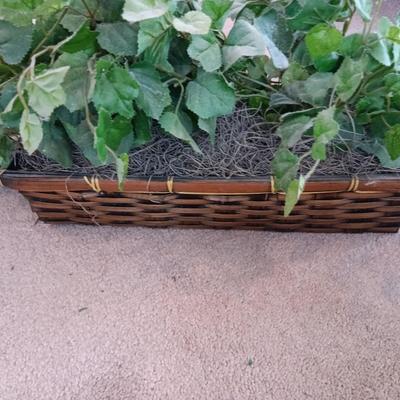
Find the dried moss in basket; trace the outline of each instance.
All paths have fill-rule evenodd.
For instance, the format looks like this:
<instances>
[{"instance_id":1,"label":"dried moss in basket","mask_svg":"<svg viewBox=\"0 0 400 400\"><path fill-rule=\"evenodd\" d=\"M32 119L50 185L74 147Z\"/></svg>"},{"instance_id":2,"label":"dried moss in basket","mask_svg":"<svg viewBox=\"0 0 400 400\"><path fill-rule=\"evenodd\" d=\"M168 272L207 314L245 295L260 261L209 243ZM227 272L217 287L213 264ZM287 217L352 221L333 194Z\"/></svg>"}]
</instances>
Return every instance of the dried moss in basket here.
<instances>
[{"instance_id":1,"label":"dried moss in basket","mask_svg":"<svg viewBox=\"0 0 400 400\"><path fill-rule=\"evenodd\" d=\"M382 1L334 0L278 0L274 1L212 0L37 0L29 2L0 0L0 168L6 168L21 147L36 157L39 152L68 169L78 160L73 153L77 147L89 166L106 170L113 164L121 186L132 169L131 157L140 156L133 150L148 143L153 146L151 126L156 122L163 133L174 136L200 154L201 150L195 132L201 130L207 133L211 144L215 142L217 118L233 114L238 102L247 102L250 108L259 109L271 135L276 133L280 139L271 166L278 188L287 192L287 215L300 197L305 183L327 158L339 148L351 156L358 151L366 152L379 159L383 168L400 169L400 22L378 17ZM229 165L223 157L220 164L223 176L235 175L240 159ZM363 33L347 34L354 15L362 18L364 25ZM157 170L156 164L164 155L159 153L147 170ZM193 165L208 158L206 154L193 157Z\"/></svg>"}]
</instances>

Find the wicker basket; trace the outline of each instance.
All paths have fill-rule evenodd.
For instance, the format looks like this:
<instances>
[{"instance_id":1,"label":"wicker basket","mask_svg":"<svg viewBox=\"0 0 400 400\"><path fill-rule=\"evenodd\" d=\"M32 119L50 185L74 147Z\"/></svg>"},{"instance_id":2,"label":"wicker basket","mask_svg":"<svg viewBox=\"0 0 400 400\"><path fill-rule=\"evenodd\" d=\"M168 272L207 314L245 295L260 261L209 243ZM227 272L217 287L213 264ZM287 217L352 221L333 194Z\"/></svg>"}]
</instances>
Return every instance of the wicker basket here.
<instances>
[{"instance_id":1,"label":"wicker basket","mask_svg":"<svg viewBox=\"0 0 400 400\"><path fill-rule=\"evenodd\" d=\"M119 192L115 181L99 180L93 178L30 174L19 172L6 172L1 178L3 185L19 191L30 201L32 209L42 221L50 223L75 223L105 225L134 225L152 227L174 227L239 229L316 232L347 232L351 233L370 232L398 232L400 227L400 178L381 176L366 180L337 178L331 179L317 179L307 184L305 192L292 215L286 219L283 215L284 194L275 192L273 179L193 180L158 180L130 179L126 182L124 193Z\"/></svg>"}]
</instances>

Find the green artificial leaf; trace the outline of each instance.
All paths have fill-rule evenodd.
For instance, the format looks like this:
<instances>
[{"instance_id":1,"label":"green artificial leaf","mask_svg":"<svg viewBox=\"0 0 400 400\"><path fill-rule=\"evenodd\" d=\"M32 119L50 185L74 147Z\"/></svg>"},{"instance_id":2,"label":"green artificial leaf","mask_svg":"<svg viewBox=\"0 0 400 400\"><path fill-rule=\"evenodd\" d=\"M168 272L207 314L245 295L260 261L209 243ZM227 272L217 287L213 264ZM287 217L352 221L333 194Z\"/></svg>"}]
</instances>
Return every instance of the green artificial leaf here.
<instances>
[{"instance_id":1,"label":"green artificial leaf","mask_svg":"<svg viewBox=\"0 0 400 400\"><path fill-rule=\"evenodd\" d=\"M95 146L95 138L93 134L90 130L88 125L86 121L82 121L77 125L72 124L69 122L63 121L63 125L70 139L81 151L84 156L93 166L98 167L104 163L99 160Z\"/></svg>"},{"instance_id":2,"label":"green artificial leaf","mask_svg":"<svg viewBox=\"0 0 400 400\"><path fill-rule=\"evenodd\" d=\"M133 23L149 19L152 19L160 17L167 13L169 8L168 0L125 0L125 3L122 16L124 19L131 23Z\"/></svg>"},{"instance_id":3,"label":"green artificial leaf","mask_svg":"<svg viewBox=\"0 0 400 400\"><path fill-rule=\"evenodd\" d=\"M146 50L158 42L162 41L163 36L167 35L170 25L165 18L159 18L155 20L150 20L141 22L139 31L138 36L138 53L141 54Z\"/></svg>"},{"instance_id":4,"label":"green artificial leaf","mask_svg":"<svg viewBox=\"0 0 400 400\"><path fill-rule=\"evenodd\" d=\"M373 0L354 0L356 8L363 21L368 22L370 22L372 19L373 4Z\"/></svg>"},{"instance_id":5,"label":"green artificial leaf","mask_svg":"<svg viewBox=\"0 0 400 400\"><path fill-rule=\"evenodd\" d=\"M334 22L342 11L342 7L339 7L335 1L329 0L293 0L291 4L286 9L288 23L293 31L308 31L320 23Z\"/></svg>"},{"instance_id":6,"label":"green artificial leaf","mask_svg":"<svg viewBox=\"0 0 400 400\"><path fill-rule=\"evenodd\" d=\"M65 102L65 106L72 112L85 108L86 100L91 97L90 91L91 85L91 81L88 66L89 56L84 52L79 52L72 54L65 53L60 56L54 65L55 68L70 67L63 81L62 86L66 96Z\"/></svg>"},{"instance_id":7,"label":"green artificial leaf","mask_svg":"<svg viewBox=\"0 0 400 400\"><path fill-rule=\"evenodd\" d=\"M354 61L350 58L346 58L343 62L340 68L335 75L336 87L336 91L340 99L344 102L348 102L356 92L364 78L364 68L365 64L363 60Z\"/></svg>"},{"instance_id":8,"label":"green artificial leaf","mask_svg":"<svg viewBox=\"0 0 400 400\"><path fill-rule=\"evenodd\" d=\"M133 26L126 22L116 22L112 23L102 23L97 26L97 31L99 34L97 41L102 48L112 54L119 56L131 56L136 55L138 48L137 41L138 43L138 30L136 25Z\"/></svg>"},{"instance_id":9,"label":"green artificial leaf","mask_svg":"<svg viewBox=\"0 0 400 400\"><path fill-rule=\"evenodd\" d=\"M138 106L144 111L147 116L158 120L166 107L170 105L172 101L168 88L161 80L159 73L151 65L144 63L138 63L130 70L139 85L139 93L136 101Z\"/></svg>"},{"instance_id":10,"label":"green artificial leaf","mask_svg":"<svg viewBox=\"0 0 400 400\"><path fill-rule=\"evenodd\" d=\"M184 15L180 18L173 18L173 25L176 30L180 32L189 33L195 35L203 35L207 34L210 30L212 21L210 17L204 13L200 11L189 11Z\"/></svg>"},{"instance_id":11,"label":"green artificial leaf","mask_svg":"<svg viewBox=\"0 0 400 400\"><path fill-rule=\"evenodd\" d=\"M211 141L214 145L215 144L216 136L217 123L217 119L218 118L215 117L206 119L199 118L198 123L199 128L204 131L208 133L210 135Z\"/></svg>"},{"instance_id":12,"label":"green artificial leaf","mask_svg":"<svg viewBox=\"0 0 400 400\"><path fill-rule=\"evenodd\" d=\"M111 61L103 59L96 62L96 84L93 97L93 101L97 109L98 110L102 109L111 114L117 113L126 118L132 118L134 114L133 101L139 94L139 84L126 69L119 66Z\"/></svg>"},{"instance_id":13,"label":"green artificial leaf","mask_svg":"<svg viewBox=\"0 0 400 400\"><path fill-rule=\"evenodd\" d=\"M201 151L196 143L192 137L193 127L190 117L186 113L182 112L177 113L171 112L165 112L161 117L159 121L161 126L165 131L189 144L196 153L201 153Z\"/></svg>"},{"instance_id":14,"label":"green artificial leaf","mask_svg":"<svg viewBox=\"0 0 400 400\"><path fill-rule=\"evenodd\" d=\"M400 157L393 161L389 154L386 146L378 141L376 141L372 143L361 143L360 148L369 154L373 154L378 158L380 163L384 168L395 169L400 169Z\"/></svg>"},{"instance_id":15,"label":"green artificial leaf","mask_svg":"<svg viewBox=\"0 0 400 400\"><path fill-rule=\"evenodd\" d=\"M400 158L400 124L397 124L385 133L384 142L387 150L392 160L394 161Z\"/></svg>"},{"instance_id":16,"label":"green artificial leaf","mask_svg":"<svg viewBox=\"0 0 400 400\"><path fill-rule=\"evenodd\" d=\"M339 124L337 122L334 118L336 109L332 107L319 113L315 120L314 127L314 132L315 142L312 149L312 156L314 160L326 160L326 146L338 135L340 128Z\"/></svg>"},{"instance_id":17,"label":"green artificial leaf","mask_svg":"<svg viewBox=\"0 0 400 400\"><path fill-rule=\"evenodd\" d=\"M285 199L285 203L284 212L285 217L289 217L296 205L300 199L301 195L304 191L305 183L305 177L300 176L300 178L291 181L288 188Z\"/></svg>"},{"instance_id":18,"label":"green artificial leaf","mask_svg":"<svg viewBox=\"0 0 400 400\"><path fill-rule=\"evenodd\" d=\"M389 29L387 36L387 40L388 39L397 44L400 44L400 27L396 26L391 26Z\"/></svg>"},{"instance_id":19,"label":"green artificial leaf","mask_svg":"<svg viewBox=\"0 0 400 400\"><path fill-rule=\"evenodd\" d=\"M330 26L326 24L319 24L310 30L307 34L305 38L305 42L308 50L314 63L318 63L321 59L326 60L327 57L332 57L332 53L334 53L338 51L341 45L343 37L341 33L337 29Z\"/></svg>"},{"instance_id":20,"label":"green artificial leaf","mask_svg":"<svg viewBox=\"0 0 400 400\"><path fill-rule=\"evenodd\" d=\"M172 39L171 43L170 52L168 56L168 62L173 66L174 72L182 77L182 78L188 75L193 71L195 67L193 61L188 54L188 50L189 44L187 40L179 35Z\"/></svg>"},{"instance_id":21,"label":"green artificial leaf","mask_svg":"<svg viewBox=\"0 0 400 400\"><path fill-rule=\"evenodd\" d=\"M25 110L22 115L19 129L23 144L24 148L30 155L34 153L38 148L42 140L43 136L43 129L42 124L40 120L36 114L31 113L27 110Z\"/></svg>"},{"instance_id":22,"label":"green artificial leaf","mask_svg":"<svg viewBox=\"0 0 400 400\"><path fill-rule=\"evenodd\" d=\"M307 80L301 81L297 81L285 87L285 90L289 98L293 99L316 106L322 106L326 104L329 92L334 86L334 75L331 73L327 73L317 72L309 77Z\"/></svg>"},{"instance_id":23,"label":"green artificial leaf","mask_svg":"<svg viewBox=\"0 0 400 400\"><path fill-rule=\"evenodd\" d=\"M223 62L226 70L242 57L251 57L264 55L267 52L263 38L254 26L245 20L239 19L235 24L228 37L222 49L223 58Z\"/></svg>"},{"instance_id":24,"label":"green artificial leaf","mask_svg":"<svg viewBox=\"0 0 400 400\"><path fill-rule=\"evenodd\" d=\"M67 66L58 68L50 69L39 75L32 78L26 82L26 91L29 97L29 104L32 109L43 118L49 118L53 112L55 108L65 103L66 99L66 95L62 86L65 78L70 68Z\"/></svg>"},{"instance_id":25,"label":"green artificial leaf","mask_svg":"<svg viewBox=\"0 0 400 400\"><path fill-rule=\"evenodd\" d=\"M107 162L107 154L110 149L117 154L121 153L121 144L122 146L129 135L132 143L133 141L133 128L130 120L118 115L114 119L108 111L104 109L100 109L99 114L98 125L96 131L96 137L95 144L98 154L99 159L103 162Z\"/></svg>"},{"instance_id":26,"label":"green artificial leaf","mask_svg":"<svg viewBox=\"0 0 400 400\"><path fill-rule=\"evenodd\" d=\"M15 26L9 22L0 20L0 55L7 64L14 65L20 63L27 54L31 46L32 40L32 35L33 31L32 26L20 27Z\"/></svg>"},{"instance_id":27,"label":"green artificial leaf","mask_svg":"<svg viewBox=\"0 0 400 400\"><path fill-rule=\"evenodd\" d=\"M118 182L119 191L123 192L124 188L124 184L126 180L128 174L129 164L129 155L125 153L122 153L116 160L116 168L117 172Z\"/></svg>"},{"instance_id":28,"label":"green artificial leaf","mask_svg":"<svg viewBox=\"0 0 400 400\"><path fill-rule=\"evenodd\" d=\"M143 111L138 110L135 117L134 122L134 147L139 147L147 143L151 140L152 136L151 127L151 121Z\"/></svg>"},{"instance_id":29,"label":"green artificial leaf","mask_svg":"<svg viewBox=\"0 0 400 400\"><path fill-rule=\"evenodd\" d=\"M97 38L98 34L96 31L92 31L88 23L85 23L80 29L68 42L61 47L61 51L67 53L75 53L84 51L90 55L94 54L97 49Z\"/></svg>"},{"instance_id":30,"label":"green artificial leaf","mask_svg":"<svg viewBox=\"0 0 400 400\"><path fill-rule=\"evenodd\" d=\"M276 32L279 28L279 20L276 19L277 15L275 11L271 11L255 19L254 23L256 28L260 33L264 41L265 46L268 50L274 65L278 70L286 70L289 66L289 62L287 57L282 50L283 46L288 44L277 43L277 39ZM289 31L285 32L285 27L279 36L281 40L284 35L290 35ZM292 41L291 36L287 40L290 44Z\"/></svg>"},{"instance_id":31,"label":"green artificial leaf","mask_svg":"<svg viewBox=\"0 0 400 400\"><path fill-rule=\"evenodd\" d=\"M346 57L350 57L354 59L360 58L365 48L364 39L363 35L358 33L353 34L343 38L339 51L340 54Z\"/></svg>"},{"instance_id":32,"label":"green artificial leaf","mask_svg":"<svg viewBox=\"0 0 400 400\"><path fill-rule=\"evenodd\" d=\"M273 174L276 179L277 189L280 190L287 191L292 180L296 178L299 168L300 158L287 149L283 148L279 148L271 165Z\"/></svg>"},{"instance_id":33,"label":"green artificial leaf","mask_svg":"<svg viewBox=\"0 0 400 400\"><path fill-rule=\"evenodd\" d=\"M57 162L66 168L70 168L72 165L72 148L70 143L67 138L66 134L63 130L52 124L46 121L43 125L43 138L41 142L39 147L39 151L47 157Z\"/></svg>"},{"instance_id":34,"label":"green artificial leaf","mask_svg":"<svg viewBox=\"0 0 400 400\"><path fill-rule=\"evenodd\" d=\"M297 116L297 117L285 120L279 127L277 131L277 135L282 139L282 145L286 146L290 148L295 146L301 139L304 133L311 129L313 125L313 121L310 117L306 116Z\"/></svg>"},{"instance_id":35,"label":"green artificial leaf","mask_svg":"<svg viewBox=\"0 0 400 400\"><path fill-rule=\"evenodd\" d=\"M213 33L209 33L208 35L194 35L191 43L188 49L188 53L190 57L194 60L199 61L203 69L207 72L213 72L219 69L222 65L222 58L221 49L217 40Z\"/></svg>"},{"instance_id":36,"label":"green artificial leaf","mask_svg":"<svg viewBox=\"0 0 400 400\"><path fill-rule=\"evenodd\" d=\"M15 143L6 136L0 133L0 169L7 169L11 163L13 158L13 155L16 149L16 147Z\"/></svg>"},{"instance_id":37,"label":"green artificial leaf","mask_svg":"<svg viewBox=\"0 0 400 400\"><path fill-rule=\"evenodd\" d=\"M203 0L202 5L202 11L206 14L211 18L213 22L213 26L218 29L222 28L231 8L232 4L233 4L233 0Z\"/></svg>"},{"instance_id":38,"label":"green artificial leaf","mask_svg":"<svg viewBox=\"0 0 400 400\"><path fill-rule=\"evenodd\" d=\"M203 72L199 72L197 78L189 83L186 90L186 104L189 109L201 118L206 119L220 116L232 113L236 103L236 98L234 90L229 86L220 75Z\"/></svg>"},{"instance_id":39,"label":"green artificial leaf","mask_svg":"<svg viewBox=\"0 0 400 400\"><path fill-rule=\"evenodd\" d=\"M391 55L390 50L386 42L380 37L376 34L372 34L369 39L369 52L373 58L381 64L385 66L392 66L392 59Z\"/></svg>"},{"instance_id":40,"label":"green artificial leaf","mask_svg":"<svg viewBox=\"0 0 400 400\"><path fill-rule=\"evenodd\" d=\"M282 77L282 86L286 86L296 81L301 81L306 80L309 76L309 75L306 69L302 66L296 62L292 62L289 66L289 67L284 73Z\"/></svg>"}]
</instances>

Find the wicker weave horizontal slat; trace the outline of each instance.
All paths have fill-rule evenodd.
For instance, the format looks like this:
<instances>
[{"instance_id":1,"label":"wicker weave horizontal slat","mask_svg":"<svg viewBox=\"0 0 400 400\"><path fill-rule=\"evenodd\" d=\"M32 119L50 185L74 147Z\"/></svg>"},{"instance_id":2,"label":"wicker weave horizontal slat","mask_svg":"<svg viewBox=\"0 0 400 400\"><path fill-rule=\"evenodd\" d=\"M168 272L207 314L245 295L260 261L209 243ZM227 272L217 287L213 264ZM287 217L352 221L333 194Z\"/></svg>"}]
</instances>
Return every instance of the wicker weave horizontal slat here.
<instances>
[{"instance_id":1,"label":"wicker weave horizontal slat","mask_svg":"<svg viewBox=\"0 0 400 400\"><path fill-rule=\"evenodd\" d=\"M117 183L112 181L98 181L98 193L93 189L83 177L52 176L29 174L18 172L7 172L1 177L4 185L20 191L30 202L33 210L41 220L50 223L74 223L104 225L133 225L151 227L163 227L272 230L287 232L293 231L337 233L342 232L356 233L365 232L397 232L400 227L400 179L386 176L354 181L346 178L318 179L307 184L303 195L291 216L285 218L283 214L285 195L281 193L273 193L273 184L269 178L249 180L238 179L226 180L163 180L127 179L124 192L117 191Z\"/></svg>"}]
</instances>

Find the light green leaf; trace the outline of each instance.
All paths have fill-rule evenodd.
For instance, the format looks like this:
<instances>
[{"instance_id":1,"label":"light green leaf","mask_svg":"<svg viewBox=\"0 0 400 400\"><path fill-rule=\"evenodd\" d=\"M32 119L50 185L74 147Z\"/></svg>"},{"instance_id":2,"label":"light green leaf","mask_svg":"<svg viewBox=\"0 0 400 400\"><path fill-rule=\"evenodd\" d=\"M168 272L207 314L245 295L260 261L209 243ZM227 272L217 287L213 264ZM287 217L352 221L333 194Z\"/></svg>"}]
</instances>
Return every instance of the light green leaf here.
<instances>
[{"instance_id":1,"label":"light green leaf","mask_svg":"<svg viewBox=\"0 0 400 400\"><path fill-rule=\"evenodd\" d=\"M390 52L390 50L387 44L383 38L381 38L376 34L372 35L371 34L370 42L373 44L370 44L369 49L371 56L380 63L386 66L391 66L392 64L392 58Z\"/></svg>"},{"instance_id":2,"label":"light green leaf","mask_svg":"<svg viewBox=\"0 0 400 400\"><path fill-rule=\"evenodd\" d=\"M390 130L385 133L385 137L384 140L386 148L390 156L393 161L399 159L400 155L400 124L396 124L398 125L393 126Z\"/></svg>"},{"instance_id":3,"label":"light green leaf","mask_svg":"<svg viewBox=\"0 0 400 400\"><path fill-rule=\"evenodd\" d=\"M218 29L222 28L223 25L226 19L229 14L229 11L233 3L233 0L203 0L202 5L202 11L206 14L211 18L213 22L213 26Z\"/></svg>"},{"instance_id":4,"label":"light green leaf","mask_svg":"<svg viewBox=\"0 0 400 400\"><path fill-rule=\"evenodd\" d=\"M216 74L200 72L196 79L188 84L186 91L186 104L189 109L201 118L206 119L220 116L232 113L236 103L236 98L234 90L229 86L226 83L223 78Z\"/></svg>"},{"instance_id":5,"label":"light green leaf","mask_svg":"<svg viewBox=\"0 0 400 400\"><path fill-rule=\"evenodd\" d=\"M200 129L206 132L210 135L211 141L214 145L215 141L216 137L215 138L216 133L217 123L217 119L218 118L215 117L206 119L199 118L198 125Z\"/></svg>"},{"instance_id":6,"label":"light green leaf","mask_svg":"<svg viewBox=\"0 0 400 400\"><path fill-rule=\"evenodd\" d=\"M34 153L38 148L42 140L43 136L43 131L42 124L40 120L36 114L32 113L25 109L21 117L20 126L20 133L22 140L23 145L25 149L30 155Z\"/></svg>"},{"instance_id":7,"label":"light green leaf","mask_svg":"<svg viewBox=\"0 0 400 400\"><path fill-rule=\"evenodd\" d=\"M400 27L396 26L391 26L389 29L387 36L388 39L397 44L400 44Z\"/></svg>"},{"instance_id":8,"label":"light green leaf","mask_svg":"<svg viewBox=\"0 0 400 400\"><path fill-rule=\"evenodd\" d=\"M223 62L226 70L242 57L251 57L265 55L266 53L266 46L263 38L254 26L245 20L239 19L235 24L228 37L222 49L223 57Z\"/></svg>"},{"instance_id":9,"label":"light green leaf","mask_svg":"<svg viewBox=\"0 0 400 400\"><path fill-rule=\"evenodd\" d=\"M188 49L188 53L191 58L200 62L201 65L206 72L213 72L217 70L221 67L222 63L222 58L221 49L218 42L213 33L202 36L194 35L191 43Z\"/></svg>"},{"instance_id":10,"label":"light green leaf","mask_svg":"<svg viewBox=\"0 0 400 400\"><path fill-rule=\"evenodd\" d=\"M280 125L277 131L277 135L281 138L283 145L290 148L295 146L301 139L304 133L311 129L313 125L313 121L310 117L306 116L297 116L299 117L292 118L285 121Z\"/></svg>"},{"instance_id":11,"label":"light green leaf","mask_svg":"<svg viewBox=\"0 0 400 400\"><path fill-rule=\"evenodd\" d=\"M373 0L355 0L355 5L358 12L362 18L365 22L370 22L372 19L373 4Z\"/></svg>"},{"instance_id":12,"label":"light green leaf","mask_svg":"<svg viewBox=\"0 0 400 400\"><path fill-rule=\"evenodd\" d=\"M309 75L306 69L302 66L296 62L292 62L289 66L289 67L284 73L282 77L282 86L286 86L296 81L301 80L299 81L306 80L309 76Z\"/></svg>"},{"instance_id":13,"label":"light green leaf","mask_svg":"<svg viewBox=\"0 0 400 400\"><path fill-rule=\"evenodd\" d=\"M62 87L62 84L70 68L68 66L52 69L50 69L26 82L26 91L29 97L29 106L43 118L49 118L54 110L56 108L65 103L66 99L66 95Z\"/></svg>"},{"instance_id":14,"label":"light green leaf","mask_svg":"<svg viewBox=\"0 0 400 400\"><path fill-rule=\"evenodd\" d=\"M107 162L107 154L110 148L116 154L121 153L121 146L129 135L132 143L133 143L133 128L130 120L120 116L112 118L111 114L104 109L100 109L99 114L98 125L96 131L96 139L95 144L98 154L99 159L103 162Z\"/></svg>"},{"instance_id":15,"label":"light green leaf","mask_svg":"<svg viewBox=\"0 0 400 400\"><path fill-rule=\"evenodd\" d=\"M174 28L178 31L188 33L195 35L204 35L208 33L211 27L212 20L209 16L200 11L189 11L184 15L180 18L173 18L173 24Z\"/></svg>"},{"instance_id":16,"label":"light green leaf","mask_svg":"<svg viewBox=\"0 0 400 400\"><path fill-rule=\"evenodd\" d=\"M27 54L31 46L32 40L32 33L33 31L32 26L22 27L17 27L9 22L0 20L0 55L7 64L12 64L12 65L20 63Z\"/></svg>"},{"instance_id":17,"label":"light green leaf","mask_svg":"<svg viewBox=\"0 0 400 400\"><path fill-rule=\"evenodd\" d=\"M168 12L169 6L167 0L125 0L125 3L122 16L124 19L131 23L133 23L149 19L157 18L162 16Z\"/></svg>"},{"instance_id":18,"label":"light green leaf","mask_svg":"<svg viewBox=\"0 0 400 400\"><path fill-rule=\"evenodd\" d=\"M193 127L190 117L184 112L180 112L177 114L173 112L165 112L161 117L159 122L161 126L165 131L189 144L196 153L201 153L201 151L197 144L192 137Z\"/></svg>"},{"instance_id":19,"label":"light green leaf","mask_svg":"<svg viewBox=\"0 0 400 400\"><path fill-rule=\"evenodd\" d=\"M129 155L125 153L119 156L116 160L116 167L117 171L118 183L119 191L123 192L124 188L124 184L126 180L128 174L129 164Z\"/></svg>"},{"instance_id":20,"label":"light green leaf","mask_svg":"<svg viewBox=\"0 0 400 400\"><path fill-rule=\"evenodd\" d=\"M326 160L326 146L339 134L340 126L334 118L335 114L335 109L336 108L332 107L319 113L315 120L314 127L314 136L316 140L313 147L312 152L312 156L314 160Z\"/></svg>"},{"instance_id":21,"label":"light green leaf","mask_svg":"<svg viewBox=\"0 0 400 400\"><path fill-rule=\"evenodd\" d=\"M72 112L85 108L86 99L91 97L90 90L91 85L88 67L89 56L84 52L80 52L78 53L71 54L65 53L60 56L54 65L55 68L69 66L69 69L62 84L62 87L66 95L65 106Z\"/></svg>"},{"instance_id":22,"label":"light green leaf","mask_svg":"<svg viewBox=\"0 0 400 400\"><path fill-rule=\"evenodd\" d=\"M326 24L319 24L312 29L308 32L305 38L306 45L309 52L314 62L324 57L328 56L332 53L338 51L341 45L343 37L341 33L337 29L330 26Z\"/></svg>"},{"instance_id":23,"label":"light green leaf","mask_svg":"<svg viewBox=\"0 0 400 400\"><path fill-rule=\"evenodd\" d=\"M284 213L285 217L287 217L291 214L299 200L304 190L305 184L305 178L304 176L300 176L300 178L292 181L289 185L286 195L285 202Z\"/></svg>"},{"instance_id":24,"label":"light green leaf","mask_svg":"<svg viewBox=\"0 0 400 400\"><path fill-rule=\"evenodd\" d=\"M162 83L160 75L151 65L143 63L133 65L131 72L139 85L139 93L136 101L138 106L145 112L147 116L158 120L166 107L170 105L172 101L170 95L168 87Z\"/></svg>"},{"instance_id":25,"label":"light green leaf","mask_svg":"<svg viewBox=\"0 0 400 400\"><path fill-rule=\"evenodd\" d=\"M289 150L284 148L280 148L276 153L271 165L273 174L276 179L277 189L280 190L287 191L289 187L291 181L296 178L299 168L299 158Z\"/></svg>"},{"instance_id":26,"label":"light green leaf","mask_svg":"<svg viewBox=\"0 0 400 400\"><path fill-rule=\"evenodd\" d=\"M100 46L112 54L119 56L131 56L136 55L137 51L138 31L136 25L133 26L126 22L117 22L113 23L102 23L97 26L97 31L99 35L97 39Z\"/></svg>"},{"instance_id":27,"label":"light green leaf","mask_svg":"<svg viewBox=\"0 0 400 400\"><path fill-rule=\"evenodd\" d=\"M93 97L93 101L97 109L98 110L103 109L112 114L117 113L127 118L132 118L134 114L133 101L139 94L139 86L137 82L127 70L115 64L111 61L102 59L98 61L96 65L97 76L95 89Z\"/></svg>"},{"instance_id":28,"label":"light green leaf","mask_svg":"<svg viewBox=\"0 0 400 400\"><path fill-rule=\"evenodd\" d=\"M141 54L147 49L152 46L157 42L161 40L166 33L170 27L170 25L165 18L158 18L160 19L144 21L140 23L140 27L138 35L138 53Z\"/></svg>"}]
</instances>

